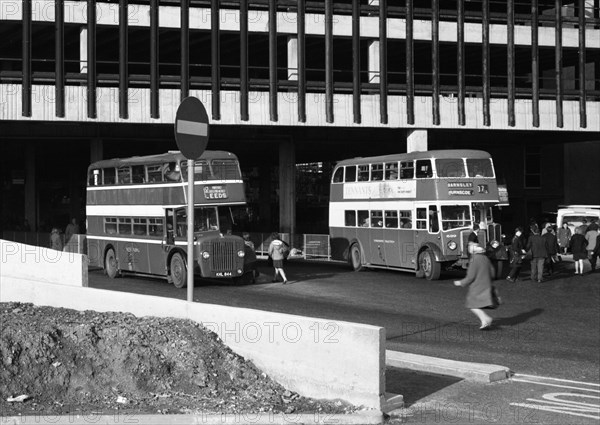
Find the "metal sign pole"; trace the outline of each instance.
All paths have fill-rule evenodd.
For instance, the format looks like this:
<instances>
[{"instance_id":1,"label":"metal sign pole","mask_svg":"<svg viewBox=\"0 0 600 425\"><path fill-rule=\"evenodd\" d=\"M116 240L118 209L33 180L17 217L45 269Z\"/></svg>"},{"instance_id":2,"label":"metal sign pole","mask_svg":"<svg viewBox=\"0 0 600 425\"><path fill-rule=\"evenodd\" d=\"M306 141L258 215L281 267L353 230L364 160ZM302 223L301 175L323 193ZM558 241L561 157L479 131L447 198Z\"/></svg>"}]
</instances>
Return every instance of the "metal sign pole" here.
<instances>
[{"instance_id":1,"label":"metal sign pole","mask_svg":"<svg viewBox=\"0 0 600 425\"><path fill-rule=\"evenodd\" d=\"M195 251L194 246L194 185L195 163L194 159L188 159L188 203L187 226L187 302L193 302L194 282L194 267L195 263L194 256Z\"/></svg>"}]
</instances>

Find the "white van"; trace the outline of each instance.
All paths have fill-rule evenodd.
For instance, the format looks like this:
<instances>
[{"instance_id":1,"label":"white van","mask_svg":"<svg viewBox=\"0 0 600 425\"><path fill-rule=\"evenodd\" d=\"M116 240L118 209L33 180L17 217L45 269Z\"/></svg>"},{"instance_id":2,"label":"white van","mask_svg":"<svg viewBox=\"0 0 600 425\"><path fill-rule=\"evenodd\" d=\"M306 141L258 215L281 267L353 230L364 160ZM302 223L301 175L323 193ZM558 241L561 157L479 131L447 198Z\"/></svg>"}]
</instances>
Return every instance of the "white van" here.
<instances>
[{"instance_id":1,"label":"white van","mask_svg":"<svg viewBox=\"0 0 600 425\"><path fill-rule=\"evenodd\" d=\"M589 225L592 218L595 218L596 222L600 224L600 205L565 205L559 207L557 214L557 228L561 228L564 222L567 222L573 235L575 233L575 229L582 224L584 219L585 219Z\"/></svg>"}]
</instances>

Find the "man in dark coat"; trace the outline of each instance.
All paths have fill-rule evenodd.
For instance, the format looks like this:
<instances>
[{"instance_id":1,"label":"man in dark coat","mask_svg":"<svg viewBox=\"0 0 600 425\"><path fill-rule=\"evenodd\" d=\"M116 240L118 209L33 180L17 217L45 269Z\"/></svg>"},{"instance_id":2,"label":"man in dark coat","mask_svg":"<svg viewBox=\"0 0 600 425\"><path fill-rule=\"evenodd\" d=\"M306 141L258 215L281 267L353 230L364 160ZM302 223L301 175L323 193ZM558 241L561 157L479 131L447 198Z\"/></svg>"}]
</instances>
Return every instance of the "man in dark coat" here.
<instances>
[{"instance_id":1,"label":"man in dark coat","mask_svg":"<svg viewBox=\"0 0 600 425\"><path fill-rule=\"evenodd\" d=\"M545 241L548 252L548 256L546 258L544 267L548 272L549 275L552 275L554 271L554 262L556 261L559 248L558 245L557 238L551 225L547 226L547 231L542 237Z\"/></svg>"},{"instance_id":2,"label":"man in dark coat","mask_svg":"<svg viewBox=\"0 0 600 425\"><path fill-rule=\"evenodd\" d=\"M523 231L521 227L517 227L515 230L515 234L512 240L510 251L510 262L511 270L506 280L513 282L517 280L521 268L522 260L526 252L521 238Z\"/></svg>"},{"instance_id":3,"label":"man in dark coat","mask_svg":"<svg viewBox=\"0 0 600 425\"><path fill-rule=\"evenodd\" d=\"M529 238L526 249L527 251L531 250L532 257L531 262L531 280L541 283L543 280L543 271L544 263L548 255L548 248L545 239L539 234L539 228L535 227L532 230L532 234Z\"/></svg>"}]
</instances>

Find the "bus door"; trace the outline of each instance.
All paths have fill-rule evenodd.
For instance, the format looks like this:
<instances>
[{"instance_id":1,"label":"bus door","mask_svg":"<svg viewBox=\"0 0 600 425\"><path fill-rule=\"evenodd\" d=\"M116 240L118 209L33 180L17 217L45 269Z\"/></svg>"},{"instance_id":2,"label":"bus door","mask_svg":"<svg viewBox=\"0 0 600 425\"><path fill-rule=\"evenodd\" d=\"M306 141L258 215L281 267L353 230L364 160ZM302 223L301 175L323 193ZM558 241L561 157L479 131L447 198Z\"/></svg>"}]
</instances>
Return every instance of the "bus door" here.
<instances>
[{"instance_id":1,"label":"bus door","mask_svg":"<svg viewBox=\"0 0 600 425\"><path fill-rule=\"evenodd\" d=\"M383 211L379 210L372 210L370 213L370 226L371 230L370 235L370 263L376 265L385 265L386 263L385 249L386 242L383 219Z\"/></svg>"},{"instance_id":2,"label":"bus door","mask_svg":"<svg viewBox=\"0 0 600 425\"><path fill-rule=\"evenodd\" d=\"M152 250L149 252L151 273L162 275L166 275L166 260L168 252L175 246L175 232L174 213L172 208L166 208L164 218L160 219L154 219L149 228L152 236L162 237L161 238L160 250Z\"/></svg>"},{"instance_id":3,"label":"bus door","mask_svg":"<svg viewBox=\"0 0 600 425\"><path fill-rule=\"evenodd\" d=\"M417 249L427 242L432 242L439 246L441 237L440 235L439 216L436 205L430 205L427 207L420 207L416 208L416 223L417 231L415 235L415 243Z\"/></svg>"}]
</instances>

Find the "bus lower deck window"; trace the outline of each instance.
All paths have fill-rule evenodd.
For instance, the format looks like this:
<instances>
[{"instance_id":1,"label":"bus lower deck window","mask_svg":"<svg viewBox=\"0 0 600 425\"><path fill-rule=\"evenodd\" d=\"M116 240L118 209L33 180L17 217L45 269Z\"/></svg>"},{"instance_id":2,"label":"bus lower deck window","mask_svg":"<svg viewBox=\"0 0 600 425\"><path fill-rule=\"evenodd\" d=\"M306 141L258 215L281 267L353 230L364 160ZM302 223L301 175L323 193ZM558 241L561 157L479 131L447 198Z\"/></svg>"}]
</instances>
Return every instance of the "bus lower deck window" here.
<instances>
[{"instance_id":1,"label":"bus lower deck window","mask_svg":"<svg viewBox=\"0 0 600 425\"><path fill-rule=\"evenodd\" d=\"M354 227L357 225L356 220L356 211L352 210L346 210L345 213L345 226L350 227Z\"/></svg>"}]
</instances>

